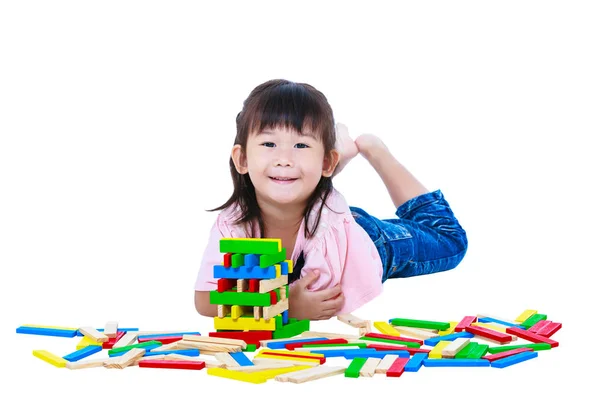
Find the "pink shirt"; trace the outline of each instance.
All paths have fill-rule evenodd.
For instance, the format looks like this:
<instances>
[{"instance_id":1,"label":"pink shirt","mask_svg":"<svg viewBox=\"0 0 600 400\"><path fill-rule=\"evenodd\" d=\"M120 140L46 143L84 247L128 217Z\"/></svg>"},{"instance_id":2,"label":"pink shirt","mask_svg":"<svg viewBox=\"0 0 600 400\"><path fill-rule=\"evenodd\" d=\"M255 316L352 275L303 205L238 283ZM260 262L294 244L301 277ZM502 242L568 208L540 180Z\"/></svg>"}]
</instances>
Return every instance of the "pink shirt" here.
<instances>
[{"instance_id":1,"label":"pink shirt","mask_svg":"<svg viewBox=\"0 0 600 400\"><path fill-rule=\"evenodd\" d=\"M382 277L382 262L374 243L361 226L356 223L344 198L335 188L326 201L331 210L324 206L319 225L314 236L308 241L304 234L304 218L298 232L292 258L295 261L303 250L305 263L301 271L301 278L312 270L319 270L320 276L309 288L309 290L321 290L340 284L346 301L338 314L351 313L383 292ZM211 230L198 274L195 287L195 291L207 291L216 290L217 286L216 280L213 276L213 265L222 265L223 255L219 250L219 240L224 237L248 237L243 228L234 224L235 214L231 207L220 212ZM310 212L309 226L314 227L315 212ZM319 201L312 210L318 210Z\"/></svg>"}]
</instances>

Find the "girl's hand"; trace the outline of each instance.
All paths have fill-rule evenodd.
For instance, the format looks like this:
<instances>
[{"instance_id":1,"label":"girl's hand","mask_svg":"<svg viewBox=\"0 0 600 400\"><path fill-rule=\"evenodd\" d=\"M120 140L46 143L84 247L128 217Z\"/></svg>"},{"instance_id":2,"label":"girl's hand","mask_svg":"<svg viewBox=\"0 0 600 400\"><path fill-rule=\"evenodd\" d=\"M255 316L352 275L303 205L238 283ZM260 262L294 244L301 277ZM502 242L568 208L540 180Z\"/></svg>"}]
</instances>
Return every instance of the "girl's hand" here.
<instances>
[{"instance_id":1,"label":"girl's hand","mask_svg":"<svg viewBox=\"0 0 600 400\"><path fill-rule=\"evenodd\" d=\"M289 317L298 319L321 320L327 320L334 316L342 307L344 303L344 297L339 284L331 288L318 291L312 291L308 290L308 286L317 279L319 275L318 271L311 271L290 287L289 298Z\"/></svg>"}]
</instances>

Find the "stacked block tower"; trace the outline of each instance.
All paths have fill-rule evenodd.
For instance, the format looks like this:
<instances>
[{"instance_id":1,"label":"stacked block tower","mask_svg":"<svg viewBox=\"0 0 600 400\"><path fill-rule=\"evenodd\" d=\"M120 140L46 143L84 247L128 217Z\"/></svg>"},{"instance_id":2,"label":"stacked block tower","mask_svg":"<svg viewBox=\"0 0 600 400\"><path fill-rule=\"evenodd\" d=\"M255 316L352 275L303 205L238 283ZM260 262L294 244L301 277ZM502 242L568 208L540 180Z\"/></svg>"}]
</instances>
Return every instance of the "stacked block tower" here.
<instances>
[{"instance_id":1,"label":"stacked block tower","mask_svg":"<svg viewBox=\"0 0 600 400\"><path fill-rule=\"evenodd\" d=\"M286 249L282 248L281 239L229 238L222 238L220 242L220 251L223 255L223 265L214 265L214 276L217 280L217 290L210 292L210 303L218 305L218 315L214 319L215 332L210 332L209 336L244 340L252 348L260 347L259 341L292 337L310 329L309 320L298 320L288 317L289 305L289 297L288 274L293 272L293 260L286 260Z\"/></svg>"}]
</instances>

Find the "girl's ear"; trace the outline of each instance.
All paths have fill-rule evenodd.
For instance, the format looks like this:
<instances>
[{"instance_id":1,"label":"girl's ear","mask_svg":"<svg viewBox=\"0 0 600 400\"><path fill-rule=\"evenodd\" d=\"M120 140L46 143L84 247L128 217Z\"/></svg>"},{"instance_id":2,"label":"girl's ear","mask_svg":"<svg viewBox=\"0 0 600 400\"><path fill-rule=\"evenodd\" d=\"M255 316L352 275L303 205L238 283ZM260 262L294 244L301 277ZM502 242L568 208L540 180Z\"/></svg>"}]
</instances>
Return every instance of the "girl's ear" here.
<instances>
[{"instance_id":1,"label":"girl's ear","mask_svg":"<svg viewBox=\"0 0 600 400\"><path fill-rule=\"evenodd\" d=\"M236 169L239 174L243 175L248 172L246 156L243 153L242 148L240 144L235 144L232 150L231 157L234 163Z\"/></svg>"},{"instance_id":2,"label":"girl's ear","mask_svg":"<svg viewBox=\"0 0 600 400\"><path fill-rule=\"evenodd\" d=\"M340 153L336 150L331 150L331 151L328 156L324 157L322 175L325 177L331 177L340 159Z\"/></svg>"}]
</instances>

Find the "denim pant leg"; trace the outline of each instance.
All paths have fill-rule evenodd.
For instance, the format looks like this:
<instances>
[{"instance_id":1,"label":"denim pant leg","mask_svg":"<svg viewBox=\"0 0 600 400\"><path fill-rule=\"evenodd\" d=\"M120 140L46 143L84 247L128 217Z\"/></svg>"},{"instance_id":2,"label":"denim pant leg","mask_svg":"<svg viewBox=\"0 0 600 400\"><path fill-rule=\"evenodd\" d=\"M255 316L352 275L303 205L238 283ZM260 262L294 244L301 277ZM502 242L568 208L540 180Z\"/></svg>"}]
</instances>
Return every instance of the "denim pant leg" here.
<instances>
[{"instance_id":1,"label":"denim pant leg","mask_svg":"<svg viewBox=\"0 0 600 400\"><path fill-rule=\"evenodd\" d=\"M465 256L468 244L466 233L457 220L440 190L436 190L416 197L399 206L395 213L398 218L381 220L356 207L350 207L355 220L368 233L375 244L382 260L383 266L383 281L392 278L408 277L429 274L448 270L456 267Z\"/></svg>"}]
</instances>

